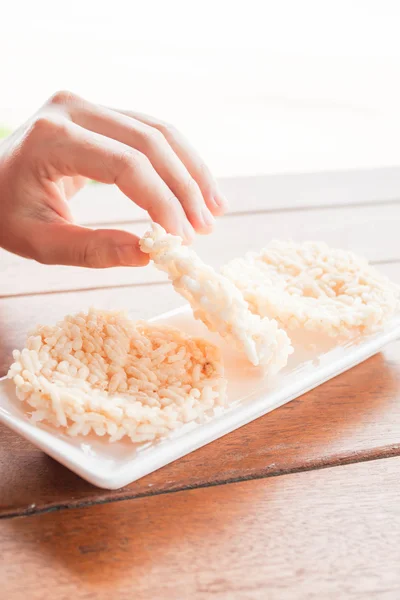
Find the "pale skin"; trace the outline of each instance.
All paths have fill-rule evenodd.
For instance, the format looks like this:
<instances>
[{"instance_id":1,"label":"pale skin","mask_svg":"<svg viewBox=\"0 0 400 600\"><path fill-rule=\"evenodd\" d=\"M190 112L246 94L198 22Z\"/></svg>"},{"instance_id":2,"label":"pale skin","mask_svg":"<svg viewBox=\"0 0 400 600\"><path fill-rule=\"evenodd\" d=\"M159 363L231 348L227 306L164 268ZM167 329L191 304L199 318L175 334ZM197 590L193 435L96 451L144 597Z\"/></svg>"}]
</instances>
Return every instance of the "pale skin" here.
<instances>
[{"instance_id":1,"label":"pale skin","mask_svg":"<svg viewBox=\"0 0 400 600\"><path fill-rule=\"evenodd\" d=\"M179 235L190 243L196 233L211 233L215 216L221 216L226 208L226 202L208 168L181 133L165 122L143 114L112 109L89 102L69 92L62 91L53 95L28 122L23 125L0 145L0 246L13 253L47 264L58 264L97 268L117 266L144 266L148 261L148 256L140 251L137 237L129 232L110 229L92 229L75 224L67 201L91 179L108 184L116 184L122 192L136 204L146 210L151 218L171 233Z\"/></svg>"}]
</instances>

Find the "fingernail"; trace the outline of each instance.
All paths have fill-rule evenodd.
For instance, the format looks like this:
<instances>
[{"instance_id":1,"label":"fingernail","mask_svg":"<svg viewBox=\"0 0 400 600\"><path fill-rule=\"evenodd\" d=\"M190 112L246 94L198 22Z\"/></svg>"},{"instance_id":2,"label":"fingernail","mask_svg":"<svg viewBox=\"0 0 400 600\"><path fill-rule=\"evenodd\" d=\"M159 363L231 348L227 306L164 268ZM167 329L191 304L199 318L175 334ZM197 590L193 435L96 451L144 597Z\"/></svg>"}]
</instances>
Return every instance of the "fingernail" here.
<instances>
[{"instance_id":1,"label":"fingernail","mask_svg":"<svg viewBox=\"0 0 400 600\"><path fill-rule=\"evenodd\" d=\"M137 266L146 264L148 261L148 256L143 253L139 253L136 246L124 245L125 246L116 247L115 250L118 258L119 266Z\"/></svg>"},{"instance_id":2,"label":"fingernail","mask_svg":"<svg viewBox=\"0 0 400 600\"><path fill-rule=\"evenodd\" d=\"M226 198L222 193L218 191L214 196L213 198L216 205L221 209L225 211L228 210L229 206L228 202Z\"/></svg>"},{"instance_id":3,"label":"fingernail","mask_svg":"<svg viewBox=\"0 0 400 600\"><path fill-rule=\"evenodd\" d=\"M202 217L202 220L204 224L204 228L208 230L212 229L215 223L215 220L213 216L207 207L204 206L201 213Z\"/></svg>"},{"instance_id":4,"label":"fingernail","mask_svg":"<svg viewBox=\"0 0 400 600\"><path fill-rule=\"evenodd\" d=\"M193 240L195 236L195 232L191 224L187 221L182 225L182 231L181 236L185 242L190 244Z\"/></svg>"}]
</instances>

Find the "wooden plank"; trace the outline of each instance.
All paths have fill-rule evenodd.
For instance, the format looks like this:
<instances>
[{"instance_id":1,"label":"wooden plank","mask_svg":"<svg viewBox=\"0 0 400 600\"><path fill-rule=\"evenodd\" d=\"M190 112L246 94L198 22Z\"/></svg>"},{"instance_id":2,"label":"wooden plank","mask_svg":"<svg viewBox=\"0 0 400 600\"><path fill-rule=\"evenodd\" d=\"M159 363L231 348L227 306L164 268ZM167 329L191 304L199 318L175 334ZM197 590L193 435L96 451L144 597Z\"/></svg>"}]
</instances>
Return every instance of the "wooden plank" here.
<instances>
[{"instance_id":1,"label":"wooden plank","mask_svg":"<svg viewBox=\"0 0 400 600\"><path fill-rule=\"evenodd\" d=\"M12 514L66 505L73 506L80 502L99 502L105 499L131 497L239 479L275 475L279 473L400 454L400 341L387 346L386 351L287 405L121 490L109 492L91 486L45 455L26 441L0 425L0 514ZM32 323L55 321L69 311L84 309L94 303L105 308L125 307L133 294L137 294L132 307L134 317L159 312L162 298L172 308L178 297L168 293L168 286L161 293L145 287L125 291L126 297L117 289L33 297L15 298L0 301L0 320L3 324L0 351L4 372L13 348L21 345ZM387 265L387 275L400 276L400 265Z\"/></svg>"},{"instance_id":2,"label":"wooden plank","mask_svg":"<svg viewBox=\"0 0 400 600\"><path fill-rule=\"evenodd\" d=\"M349 600L371 598L393 600L400 597L400 505L398 501L398 484L400 476L400 458L395 458L354 465L220 486L103 505L6 520L0 524L0 575L4 599L15 600L29 596L32 600L60 598L93 599L110 597L119 600L156 598L200 600L206 598L260 600L298 600L316 598Z\"/></svg>"},{"instance_id":3,"label":"wooden plank","mask_svg":"<svg viewBox=\"0 0 400 600\"><path fill-rule=\"evenodd\" d=\"M292 238L302 241L309 239L323 240L332 245L353 250L375 261L384 261L400 258L398 235L400 224L400 203L394 205L325 209L280 213L234 216L227 217L219 220L215 235L198 238L194 246L207 263L217 266L232 258L243 254L248 250L261 248L272 238ZM99 287L145 283L166 280L165 276L150 266L143 268L125 268L98 270L43 265L0 251L0 296ZM124 228L135 233L142 234L146 227L144 224L125 225Z\"/></svg>"},{"instance_id":4,"label":"wooden plank","mask_svg":"<svg viewBox=\"0 0 400 600\"><path fill-rule=\"evenodd\" d=\"M400 199L400 167L374 169L308 173L291 173L219 179L220 186L229 201L231 213L267 210L268 211L289 210L309 207L351 205L392 202ZM132 221L144 219L147 214L127 198L116 187L98 184L86 186L71 202L74 215L78 222L87 224Z\"/></svg>"}]
</instances>

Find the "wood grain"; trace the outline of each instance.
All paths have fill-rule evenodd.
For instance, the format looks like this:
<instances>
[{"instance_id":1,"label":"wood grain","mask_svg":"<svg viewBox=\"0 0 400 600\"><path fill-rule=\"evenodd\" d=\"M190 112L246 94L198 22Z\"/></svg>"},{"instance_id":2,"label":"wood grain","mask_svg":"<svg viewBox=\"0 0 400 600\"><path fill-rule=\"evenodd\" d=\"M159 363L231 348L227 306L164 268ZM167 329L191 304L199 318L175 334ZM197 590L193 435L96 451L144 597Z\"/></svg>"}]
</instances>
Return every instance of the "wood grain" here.
<instances>
[{"instance_id":1,"label":"wood grain","mask_svg":"<svg viewBox=\"0 0 400 600\"><path fill-rule=\"evenodd\" d=\"M300 241L309 240L324 240L330 245L352 250L366 256L370 260L382 262L400 258L398 235L400 224L400 203L391 205L377 206L342 207L331 209L317 209L310 211L296 211L285 213L263 213L255 215L234 215L219 219L214 236L199 236L194 246L204 260L211 265L217 266L252 249L258 249L265 245L271 238L293 238ZM70 267L41 265L0 250L1 277L0 282L0 296L8 296L20 294L128 285L166 280L166 276L151 266L140 268L127 267L104 270L94 270ZM147 227L143 224L136 224L120 226L134 233L142 234Z\"/></svg>"},{"instance_id":2,"label":"wood grain","mask_svg":"<svg viewBox=\"0 0 400 600\"><path fill-rule=\"evenodd\" d=\"M400 167L312 173L291 173L231 178L223 178L219 181L221 189L229 201L231 213L261 211L272 212L302 208L313 208L323 206L339 206L375 203L389 203L400 199ZM114 186L90 185L83 189L71 202L72 209L77 222L86 224L118 222L142 220L146 217L146 213L134 204Z\"/></svg>"},{"instance_id":3,"label":"wood grain","mask_svg":"<svg viewBox=\"0 0 400 600\"><path fill-rule=\"evenodd\" d=\"M352 599L376 598L394 600L400 597L400 504L398 500L400 458L395 458L354 465L206 488L98 506L5 520L0 523L0 546L2 553L0 576L3 597L12 600L28 597L32 600L112 598L116 600L146 599L201 600L205 598L256 600Z\"/></svg>"}]
</instances>

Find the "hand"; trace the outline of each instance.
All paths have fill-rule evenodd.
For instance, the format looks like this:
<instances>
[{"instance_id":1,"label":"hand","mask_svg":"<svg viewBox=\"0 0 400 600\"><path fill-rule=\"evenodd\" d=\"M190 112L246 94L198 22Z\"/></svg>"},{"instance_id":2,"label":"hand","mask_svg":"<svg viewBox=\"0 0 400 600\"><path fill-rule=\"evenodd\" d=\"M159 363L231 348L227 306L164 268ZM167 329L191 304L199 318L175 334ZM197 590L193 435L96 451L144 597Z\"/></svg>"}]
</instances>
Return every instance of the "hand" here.
<instances>
[{"instance_id":1,"label":"hand","mask_svg":"<svg viewBox=\"0 0 400 600\"><path fill-rule=\"evenodd\" d=\"M68 204L68 199L90 179L109 184L116 184L125 195L148 212L151 218L171 233L182 236L186 241L191 241L195 232L209 233L213 225L213 216L221 215L225 211L226 203L207 167L181 134L169 125L145 115L114 110L90 103L68 92L58 92L30 120L0 145L0 246L11 252L48 264L60 264L99 268L123 265L145 265L149 258L139 250L138 237L127 232L112 229L94 230L74 224Z\"/></svg>"}]
</instances>

